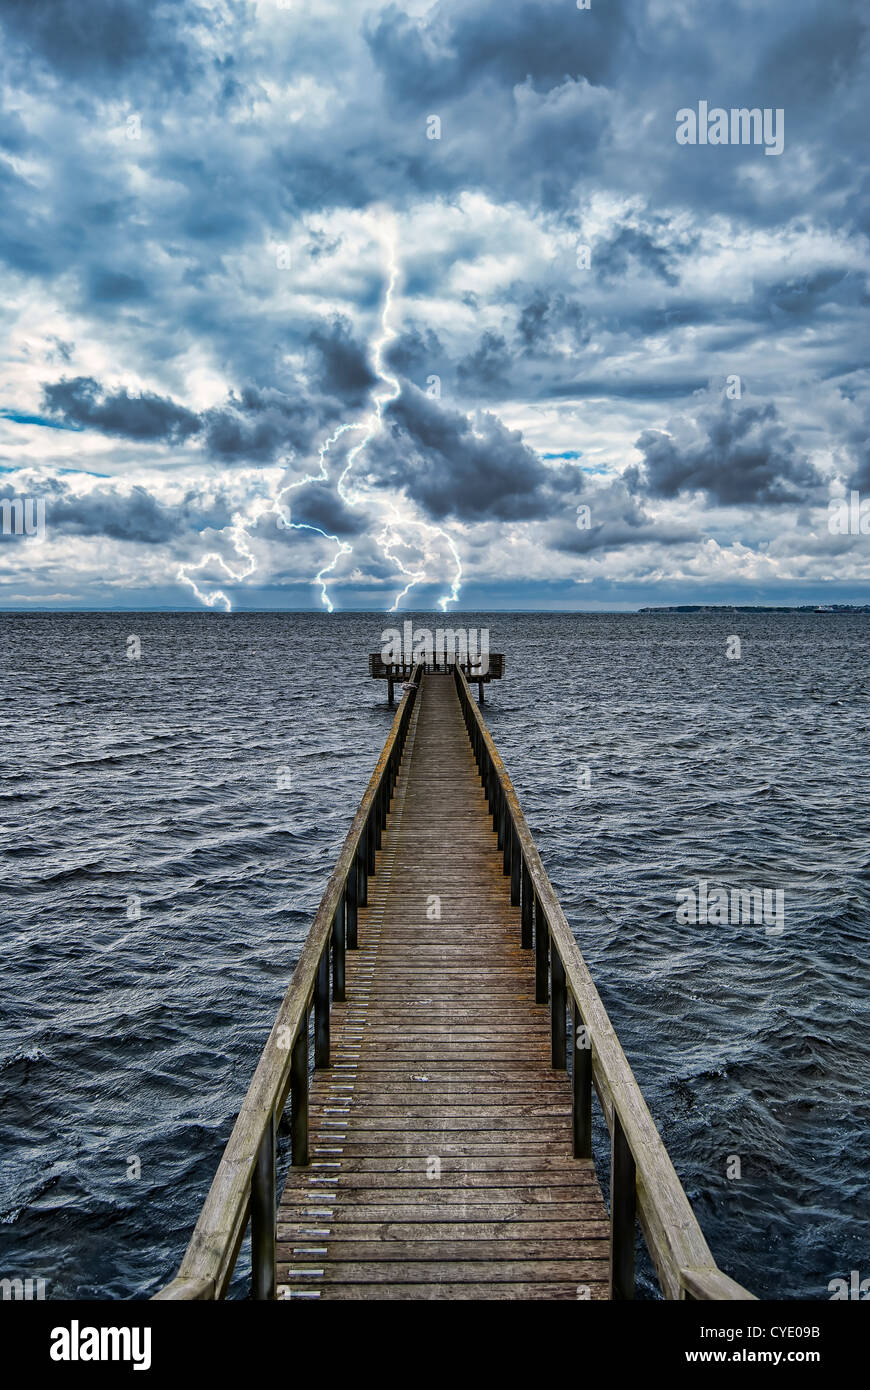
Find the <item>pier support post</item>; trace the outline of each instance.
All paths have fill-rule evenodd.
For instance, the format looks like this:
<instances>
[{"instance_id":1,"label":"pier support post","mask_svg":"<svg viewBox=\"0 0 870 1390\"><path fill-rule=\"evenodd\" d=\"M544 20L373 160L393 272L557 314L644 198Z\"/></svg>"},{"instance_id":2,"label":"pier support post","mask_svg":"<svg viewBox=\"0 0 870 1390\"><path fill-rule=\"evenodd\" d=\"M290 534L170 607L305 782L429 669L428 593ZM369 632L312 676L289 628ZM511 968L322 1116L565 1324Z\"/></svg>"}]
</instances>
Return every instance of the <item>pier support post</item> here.
<instances>
[{"instance_id":1,"label":"pier support post","mask_svg":"<svg viewBox=\"0 0 870 1390\"><path fill-rule=\"evenodd\" d=\"M394 681L391 675L388 679L388 705L391 709L394 704Z\"/></svg>"},{"instance_id":2,"label":"pier support post","mask_svg":"<svg viewBox=\"0 0 870 1390\"><path fill-rule=\"evenodd\" d=\"M309 1161L309 1147L308 1142L309 1122L308 1029L308 1010L303 1015L299 1032L293 1046L291 1060L291 1162L293 1166L306 1166Z\"/></svg>"},{"instance_id":3,"label":"pier support post","mask_svg":"<svg viewBox=\"0 0 870 1390\"><path fill-rule=\"evenodd\" d=\"M592 1155L592 1060L591 1039L580 1015L576 1002L574 1001L572 1015L572 1093L573 1149L574 1157L589 1159Z\"/></svg>"},{"instance_id":4,"label":"pier support post","mask_svg":"<svg viewBox=\"0 0 870 1390\"><path fill-rule=\"evenodd\" d=\"M614 1105L611 1150L610 1214L611 1218L611 1300L632 1300L634 1296L635 1261L636 1175L635 1162Z\"/></svg>"},{"instance_id":5,"label":"pier support post","mask_svg":"<svg viewBox=\"0 0 870 1390\"><path fill-rule=\"evenodd\" d=\"M314 999L315 1007L315 1055L314 1060L315 1068L328 1068L330 1064L330 1006L329 983L329 947L328 942L321 955L316 978Z\"/></svg>"},{"instance_id":6,"label":"pier support post","mask_svg":"<svg viewBox=\"0 0 870 1390\"><path fill-rule=\"evenodd\" d=\"M536 892L535 897L534 927L535 939L535 969L536 1003L543 1004L548 1003L548 968L549 934L548 926L543 913L539 899Z\"/></svg>"},{"instance_id":7,"label":"pier support post","mask_svg":"<svg viewBox=\"0 0 870 1390\"><path fill-rule=\"evenodd\" d=\"M276 1222L277 1216L275 1142L275 1112L270 1115L260 1147L252 1179L250 1194L252 1298L256 1300L274 1300L276 1292Z\"/></svg>"}]
</instances>

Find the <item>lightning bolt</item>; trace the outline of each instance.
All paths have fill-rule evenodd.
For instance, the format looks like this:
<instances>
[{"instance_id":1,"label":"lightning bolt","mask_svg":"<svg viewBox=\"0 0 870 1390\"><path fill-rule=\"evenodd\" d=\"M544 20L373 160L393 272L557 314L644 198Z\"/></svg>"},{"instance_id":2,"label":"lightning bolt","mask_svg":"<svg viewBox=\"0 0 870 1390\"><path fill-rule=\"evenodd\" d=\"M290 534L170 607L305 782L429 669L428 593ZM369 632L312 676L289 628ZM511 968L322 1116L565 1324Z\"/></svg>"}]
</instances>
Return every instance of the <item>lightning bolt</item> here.
<instances>
[{"instance_id":1,"label":"lightning bolt","mask_svg":"<svg viewBox=\"0 0 870 1390\"><path fill-rule=\"evenodd\" d=\"M321 569L315 577L314 582L320 584L322 601L331 614L335 609L329 597L324 576L334 569L341 555L351 553L353 548L349 544L311 524L292 521L290 514L284 512L281 499L288 493L298 488L314 482L326 482L329 478L326 466L326 455L334 443L347 431L361 428L361 424L343 423L334 432L319 448L319 474L307 476L288 485L277 492L271 510L277 515L280 524L289 529L311 531L335 542L337 549L332 561Z\"/></svg>"},{"instance_id":2,"label":"lightning bolt","mask_svg":"<svg viewBox=\"0 0 870 1390\"><path fill-rule=\"evenodd\" d=\"M199 600L210 608L222 602L225 612L232 612L232 604L228 595L220 588L209 593L202 592L186 570L199 571L213 562L220 566L237 584L256 570L256 560L246 543L250 538L246 527L251 523L236 512L228 529L231 540L237 554L248 562L247 568L237 573L218 552L209 552L193 565L180 565L177 576L178 580L190 586Z\"/></svg>"},{"instance_id":3,"label":"lightning bolt","mask_svg":"<svg viewBox=\"0 0 870 1390\"><path fill-rule=\"evenodd\" d=\"M404 576L409 577L409 582L396 597L388 612L396 612L401 601L415 585L427 579L427 567L414 572L408 569L393 551L392 547L399 546L410 549L411 543L402 539L398 532L398 526L416 528L446 541L455 562L456 568L450 591L437 601L442 612L446 612L448 603L457 601L461 589L462 567L460 556L453 540L447 532L443 529L410 517L400 517L395 507L391 519L385 526L378 540L385 554ZM422 545L426 567L433 553L429 546Z\"/></svg>"},{"instance_id":4,"label":"lightning bolt","mask_svg":"<svg viewBox=\"0 0 870 1390\"><path fill-rule=\"evenodd\" d=\"M401 396L401 384L384 366L384 351L398 335L389 320L399 275L397 231L394 218L379 219L378 236L386 255L388 274L380 318L380 331L372 346L375 371L387 389L373 393L372 409L364 421L341 424L319 448L319 472L284 485L273 497L254 507L247 520L235 513L228 531L232 545L245 567L236 572L218 552L210 552L194 564L180 566L177 578L192 588L197 598L210 608L223 603L226 612L232 611L232 602L221 588L205 594L187 572L196 572L215 562L236 584L256 571L257 561L248 544L251 538L246 527L256 525L262 515L272 513L283 528L310 531L336 544L334 559L320 570L313 581L320 585L322 601L330 614L335 609L328 595L326 576L334 570L341 556L352 552L353 546L313 525L294 521L282 502L288 494L308 484L329 481L325 455L346 431L364 431L362 439L349 451L344 468L337 481L337 491L344 504L358 507L364 500L364 494L357 488L350 492L350 476L360 456L382 428L384 408ZM459 597L463 567L454 541L442 528L407 517L400 517L396 507L377 539L386 557L408 581L388 611L393 612L414 586L427 580L427 567L410 571L394 552L394 547L413 548L400 536L397 527L411 527L445 540L457 565L450 592L438 600L442 612ZM428 566L432 550L422 544L424 566Z\"/></svg>"},{"instance_id":5,"label":"lightning bolt","mask_svg":"<svg viewBox=\"0 0 870 1390\"><path fill-rule=\"evenodd\" d=\"M338 481L337 488L342 501L353 505L361 500L360 494L351 495L345 490L348 478L360 454L369 444L381 427L384 406L397 399L401 393L400 382L386 371L383 360L384 348L398 335L388 322L393 296L398 278L397 239L395 224L392 219L381 226L380 238L386 250L389 274L381 312L381 331L373 345L373 359L376 372L389 389L382 393L375 392L373 398L374 407L366 422L361 426L366 430L361 441L350 450L345 467Z\"/></svg>"},{"instance_id":6,"label":"lightning bolt","mask_svg":"<svg viewBox=\"0 0 870 1390\"><path fill-rule=\"evenodd\" d=\"M357 459L382 427L384 407L401 396L400 382L386 370L383 357L386 346L398 336L388 320L399 275L396 226L393 218L381 223L380 237L387 256L388 278L381 314L381 331L373 346L373 362L378 375L387 387L386 391L374 394L373 401L374 408L366 424L364 437L350 450L345 467L338 481L338 492L344 502L357 505L362 499L361 494L347 491L349 477ZM394 506L391 520L385 526L378 539L384 554L409 581L397 596L388 611L396 612L399 604L415 585L426 580L428 570L409 571L390 547L399 546L411 547L398 534L397 525L416 527L446 539L456 564L456 571L450 593L438 600L443 613L449 603L458 600L461 585L462 565L455 543L444 529L408 518L401 518ZM427 547L424 555L427 562L430 554Z\"/></svg>"}]
</instances>

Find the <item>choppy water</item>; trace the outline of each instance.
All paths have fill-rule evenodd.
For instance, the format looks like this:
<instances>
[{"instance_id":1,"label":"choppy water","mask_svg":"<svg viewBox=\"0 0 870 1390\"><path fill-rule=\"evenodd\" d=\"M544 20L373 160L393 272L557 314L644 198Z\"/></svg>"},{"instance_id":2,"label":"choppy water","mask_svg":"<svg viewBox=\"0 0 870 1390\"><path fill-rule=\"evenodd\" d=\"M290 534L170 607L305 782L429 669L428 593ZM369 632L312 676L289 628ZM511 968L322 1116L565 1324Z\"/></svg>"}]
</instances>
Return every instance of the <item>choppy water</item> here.
<instances>
[{"instance_id":1,"label":"choppy water","mask_svg":"<svg viewBox=\"0 0 870 1390\"><path fill-rule=\"evenodd\" d=\"M0 1275L44 1276L50 1297L143 1297L175 1270L337 852L389 726L383 686L367 679L366 653L379 647L383 615L203 615L0 615L0 732L5 750L0 807L2 957L0 972ZM867 946L870 899L868 759L870 618L826 615L536 615L456 615L452 622L491 629L491 648L507 653L507 678L491 688L487 714L564 907L719 1264L764 1298L828 1298L827 1282L856 1268L870 1276L870 1220L866 1181L870 1103ZM674 894L704 878L712 884L785 890L785 928L677 924ZM726 660L726 636L742 636L742 660ZM141 660L126 657L128 635L140 636ZM742 1177L727 1178L728 1155L740 1156Z\"/></svg>"}]
</instances>

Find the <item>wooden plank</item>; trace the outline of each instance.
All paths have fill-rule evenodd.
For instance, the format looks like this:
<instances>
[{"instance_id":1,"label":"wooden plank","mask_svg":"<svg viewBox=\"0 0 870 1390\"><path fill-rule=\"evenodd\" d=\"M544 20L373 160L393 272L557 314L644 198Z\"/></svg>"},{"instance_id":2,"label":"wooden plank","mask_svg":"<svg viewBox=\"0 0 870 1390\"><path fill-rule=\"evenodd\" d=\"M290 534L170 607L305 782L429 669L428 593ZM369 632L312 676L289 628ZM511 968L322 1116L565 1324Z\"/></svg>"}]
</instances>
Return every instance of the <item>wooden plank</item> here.
<instances>
[{"instance_id":1,"label":"wooden plank","mask_svg":"<svg viewBox=\"0 0 870 1390\"><path fill-rule=\"evenodd\" d=\"M348 1219L336 1220L330 1241L347 1242L395 1241L422 1244L457 1241L486 1243L506 1241L513 1242L520 1237L531 1242L577 1241L577 1236L565 1236L575 1225L571 1220L548 1222L530 1219L519 1221L445 1221L441 1222L399 1221L360 1221ZM310 1232L321 1230L310 1217L293 1223L279 1225L278 1232L279 1247L298 1246L302 1240L314 1240ZM609 1228L606 1220L596 1222L588 1218L584 1222L584 1240L608 1240Z\"/></svg>"},{"instance_id":2,"label":"wooden plank","mask_svg":"<svg viewBox=\"0 0 870 1390\"><path fill-rule=\"evenodd\" d=\"M510 1238L499 1229L491 1239L468 1240L439 1238L419 1242L410 1235L403 1239L369 1235L369 1240L347 1239L343 1232L321 1239L313 1237L293 1237L277 1244L277 1268L303 1265L328 1252L330 1262L358 1264L365 1262L418 1263L517 1261L521 1262L594 1260L602 1263L601 1277L607 1278L608 1237L606 1232L598 1238L586 1236L582 1240L572 1239L562 1226L557 1226L553 1236L535 1239L517 1239L515 1231Z\"/></svg>"},{"instance_id":3,"label":"wooden plank","mask_svg":"<svg viewBox=\"0 0 870 1390\"><path fill-rule=\"evenodd\" d=\"M379 1223L408 1221L415 1223L453 1223L460 1217L469 1222L491 1222L501 1225L528 1220L538 1222L593 1221L597 1223L603 1219L600 1192L591 1195L589 1201L530 1202L513 1193L504 1201L482 1200L479 1193L465 1202L393 1202L386 1193L380 1201L358 1202L347 1204L340 1200L341 1193L314 1193L293 1207L284 1207L279 1218L279 1230L286 1224L297 1224L315 1214L326 1211L338 1222L346 1215L354 1221ZM319 1215L315 1224L322 1224Z\"/></svg>"},{"instance_id":4,"label":"wooden plank","mask_svg":"<svg viewBox=\"0 0 870 1390\"><path fill-rule=\"evenodd\" d=\"M278 1282L285 1285L290 1269L298 1270L297 1278L304 1278L307 1271L322 1270L322 1274L308 1274L320 1287L324 1284L387 1283L393 1284L443 1280L458 1283L474 1281L499 1282L575 1281L602 1280L608 1268L607 1259L513 1260L385 1261L348 1261L325 1258L318 1262L312 1260L301 1263L278 1263Z\"/></svg>"},{"instance_id":5,"label":"wooden plank","mask_svg":"<svg viewBox=\"0 0 870 1390\"><path fill-rule=\"evenodd\" d=\"M574 1300L578 1299L600 1301L608 1298L606 1282L587 1279L580 1286L571 1281L521 1284L468 1283L354 1284L318 1286L314 1281L308 1281L304 1289L286 1284L279 1285L278 1298L326 1300L441 1301L455 1300L492 1301L515 1300L529 1301Z\"/></svg>"}]
</instances>

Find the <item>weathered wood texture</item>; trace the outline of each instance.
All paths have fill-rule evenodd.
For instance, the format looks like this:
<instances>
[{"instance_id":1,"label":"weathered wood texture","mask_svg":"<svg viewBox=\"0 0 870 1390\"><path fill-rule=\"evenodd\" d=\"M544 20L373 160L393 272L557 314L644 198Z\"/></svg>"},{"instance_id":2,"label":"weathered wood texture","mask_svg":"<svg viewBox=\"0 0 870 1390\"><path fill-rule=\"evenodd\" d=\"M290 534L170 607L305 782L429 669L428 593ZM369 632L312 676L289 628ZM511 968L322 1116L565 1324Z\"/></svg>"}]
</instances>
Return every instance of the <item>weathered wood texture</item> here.
<instances>
[{"instance_id":1,"label":"weathered wood texture","mask_svg":"<svg viewBox=\"0 0 870 1390\"><path fill-rule=\"evenodd\" d=\"M332 1003L330 1068L315 1071L310 1093L310 1165L291 1170L280 1204L277 1234L278 1298L359 1299L600 1299L608 1297L610 1228L591 1161L572 1157L571 1088L567 1073L552 1069L548 1008L535 1003L534 960L521 946L521 908L510 904L510 891L451 675L427 674L414 710L393 805L359 922L359 949L347 955L346 1001Z\"/></svg>"}]
</instances>

